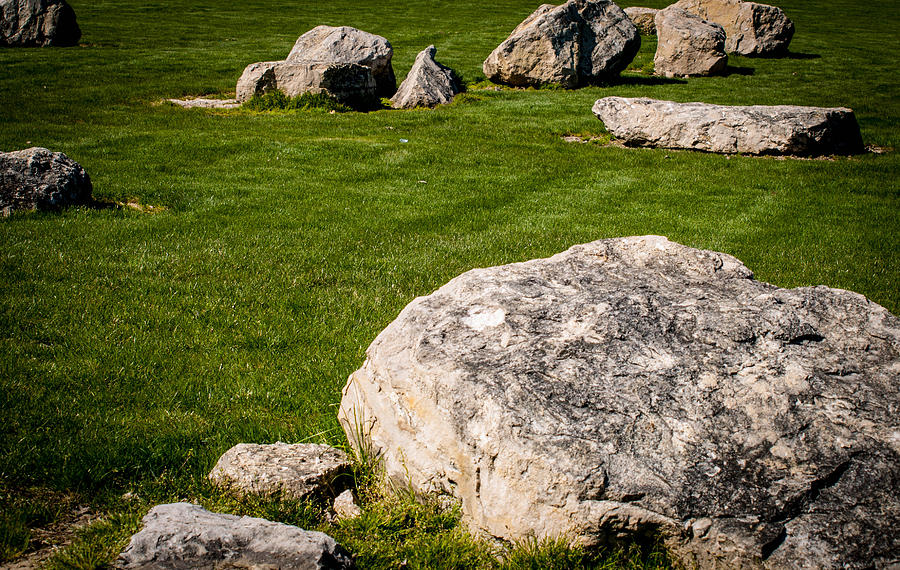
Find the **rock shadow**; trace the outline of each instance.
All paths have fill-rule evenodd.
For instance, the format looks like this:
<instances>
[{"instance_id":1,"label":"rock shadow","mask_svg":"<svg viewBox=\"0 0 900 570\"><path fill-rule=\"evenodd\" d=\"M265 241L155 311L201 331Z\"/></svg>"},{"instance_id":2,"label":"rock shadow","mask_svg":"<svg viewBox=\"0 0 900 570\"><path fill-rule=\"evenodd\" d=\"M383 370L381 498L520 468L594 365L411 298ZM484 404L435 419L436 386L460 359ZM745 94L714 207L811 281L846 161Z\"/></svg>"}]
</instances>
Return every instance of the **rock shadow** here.
<instances>
[{"instance_id":1,"label":"rock shadow","mask_svg":"<svg viewBox=\"0 0 900 570\"><path fill-rule=\"evenodd\" d=\"M688 82L684 79L676 78L671 78L660 76L620 76L613 78L594 82L590 85L602 87L621 86L655 86L662 85L685 84Z\"/></svg>"},{"instance_id":2,"label":"rock shadow","mask_svg":"<svg viewBox=\"0 0 900 570\"><path fill-rule=\"evenodd\" d=\"M793 52L789 51L779 56L788 59L805 60L814 59L818 59L822 57L820 54Z\"/></svg>"},{"instance_id":3,"label":"rock shadow","mask_svg":"<svg viewBox=\"0 0 900 570\"><path fill-rule=\"evenodd\" d=\"M751 76L756 72L754 68L735 66L728 65L725 70L721 75L727 77L732 75Z\"/></svg>"}]
</instances>

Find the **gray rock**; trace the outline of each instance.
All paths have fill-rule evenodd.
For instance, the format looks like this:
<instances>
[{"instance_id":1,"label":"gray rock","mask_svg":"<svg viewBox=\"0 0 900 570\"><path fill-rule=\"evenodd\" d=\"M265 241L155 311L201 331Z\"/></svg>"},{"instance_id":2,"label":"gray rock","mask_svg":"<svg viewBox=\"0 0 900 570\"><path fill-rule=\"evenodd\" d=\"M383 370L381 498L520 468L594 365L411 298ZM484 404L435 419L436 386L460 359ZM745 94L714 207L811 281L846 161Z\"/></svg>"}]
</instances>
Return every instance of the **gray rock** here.
<instances>
[{"instance_id":1,"label":"gray rock","mask_svg":"<svg viewBox=\"0 0 900 570\"><path fill-rule=\"evenodd\" d=\"M706 20L723 26L726 34L725 52L751 56L776 56L786 53L794 32L794 24L778 7L752 2L746 2L739 0L679 0L675 5Z\"/></svg>"},{"instance_id":2,"label":"gray rock","mask_svg":"<svg viewBox=\"0 0 900 570\"><path fill-rule=\"evenodd\" d=\"M863 146L858 125L852 110L845 108L828 108L796 106L726 106L695 102L685 103L639 98L606 97L595 102L593 111L611 133L627 145L689 149L721 153L771 154L796 155L848 154L863 151Z\"/></svg>"},{"instance_id":3,"label":"gray rock","mask_svg":"<svg viewBox=\"0 0 900 570\"><path fill-rule=\"evenodd\" d=\"M321 25L311 30L299 37L287 58L288 62L306 61L355 64L370 68L376 83L376 92L379 97L391 97L396 91L396 81L391 62L393 51L391 44L383 37L346 26L334 27Z\"/></svg>"},{"instance_id":4,"label":"gray rock","mask_svg":"<svg viewBox=\"0 0 900 570\"><path fill-rule=\"evenodd\" d=\"M629 18L635 25L641 34L646 35L656 35L656 27L654 19L659 9L643 7L628 7L623 10Z\"/></svg>"},{"instance_id":5,"label":"gray rock","mask_svg":"<svg viewBox=\"0 0 900 570\"><path fill-rule=\"evenodd\" d=\"M0 212L7 216L11 211L59 209L67 206L91 203L92 186L89 176L79 164L60 152L52 152L45 148L33 147L28 149L0 154Z\"/></svg>"},{"instance_id":6,"label":"gray rock","mask_svg":"<svg viewBox=\"0 0 900 570\"><path fill-rule=\"evenodd\" d=\"M549 84L572 88L617 76L634 58L640 47L640 38L637 29L621 8L609 0L571 0L560 6L542 5L515 29L489 56L483 64L483 71L490 81L517 86L533 86Z\"/></svg>"},{"instance_id":7,"label":"gray rock","mask_svg":"<svg viewBox=\"0 0 900 570\"><path fill-rule=\"evenodd\" d=\"M432 45L419 53L409 73L391 100L393 107L408 109L419 107L433 107L451 102L455 96L461 91L461 85L452 70L436 62L434 58L437 49Z\"/></svg>"},{"instance_id":8,"label":"gray rock","mask_svg":"<svg viewBox=\"0 0 900 570\"><path fill-rule=\"evenodd\" d=\"M279 494L299 500L315 495L329 494L333 496L349 482L351 464L345 452L327 445L313 444L289 444L280 442L273 444L238 444L223 454L209 474L210 480L218 485L231 488L242 493L268 494Z\"/></svg>"},{"instance_id":9,"label":"gray rock","mask_svg":"<svg viewBox=\"0 0 900 570\"><path fill-rule=\"evenodd\" d=\"M0 47L72 46L77 44L81 36L81 31L77 23L74 11L64 0L0 0Z\"/></svg>"},{"instance_id":10,"label":"gray rock","mask_svg":"<svg viewBox=\"0 0 900 570\"><path fill-rule=\"evenodd\" d=\"M221 99L199 98L173 99L165 99L167 101L184 108L231 109L239 107L241 103L234 99Z\"/></svg>"},{"instance_id":11,"label":"gray rock","mask_svg":"<svg viewBox=\"0 0 900 570\"><path fill-rule=\"evenodd\" d=\"M465 519L474 527L506 539L570 534L589 544L620 536L659 532L686 567L855 568L886 566L900 551L900 328L900 319L859 294L823 287L783 289L753 280L751 271L730 255L684 247L657 235L603 240L575 247L549 258L466 272L429 295L412 301L369 347L365 364L348 378L338 415L352 443L361 431L382 456L387 473L424 491L438 491L460 498Z\"/></svg>"},{"instance_id":12,"label":"gray rock","mask_svg":"<svg viewBox=\"0 0 900 570\"><path fill-rule=\"evenodd\" d=\"M132 536L129 544L116 561L117 568L151 570L244 568L294 570L347 569L353 567L352 558L330 537L322 533L257 518L212 513L199 506L185 503L157 505L143 518L143 530Z\"/></svg>"},{"instance_id":13,"label":"gray rock","mask_svg":"<svg viewBox=\"0 0 900 570\"><path fill-rule=\"evenodd\" d=\"M358 109L367 109L376 107L379 103L376 93L376 85L370 68L360 65L344 63L301 61L275 61L254 63L246 67L235 88L237 101L245 102L255 95L261 95L279 89L291 98L306 93L325 93L339 102Z\"/></svg>"},{"instance_id":14,"label":"gray rock","mask_svg":"<svg viewBox=\"0 0 900 570\"><path fill-rule=\"evenodd\" d=\"M675 6L670 6L659 11L655 17L658 40L657 48L654 59L654 68L656 74L668 77L683 76L707 76L722 72L727 68L727 56L724 51L726 36L724 30L720 25L708 22Z\"/></svg>"}]
</instances>

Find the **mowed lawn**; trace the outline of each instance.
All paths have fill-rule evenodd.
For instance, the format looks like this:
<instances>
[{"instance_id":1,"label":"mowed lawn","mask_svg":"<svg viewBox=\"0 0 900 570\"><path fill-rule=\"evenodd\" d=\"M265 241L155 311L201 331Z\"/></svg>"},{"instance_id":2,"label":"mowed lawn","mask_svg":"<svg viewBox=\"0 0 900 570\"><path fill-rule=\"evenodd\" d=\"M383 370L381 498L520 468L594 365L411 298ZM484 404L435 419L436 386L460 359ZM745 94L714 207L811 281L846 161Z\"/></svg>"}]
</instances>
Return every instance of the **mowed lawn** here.
<instances>
[{"instance_id":1,"label":"mowed lawn","mask_svg":"<svg viewBox=\"0 0 900 570\"><path fill-rule=\"evenodd\" d=\"M762 280L786 287L822 284L856 291L900 313L900 193L898 189L900 126L900 13L894 0L779 3L797 26L790 57L779 59L730 58L730 73L723 77L664 81L639 70L652 61L656 38L646 38L633 69L611 85L573 90L484 90L481 62L539 2L520 0L413 0L405 2L247 0L243 2L191 1L71 0L84 34L78 48L0 49L0 151L40 146L64 152L87 169L102 207L0 218L0 508L0 543L9 557L21 551L25 528L58 517L31 504L66 495L105 514L146 510L154 500L217 496L201 482L217 457L237 442L346 442L335 418L341 388L374 337L408 302L469 269L547 256L579 243L616 236L658 234L691 246L727 252L739 258ZM185 110L160 101L169 97L231 94L245 64L285 58L298 35L319 24L354 26L386 37L394 46L394 70L401 81L420 50L434 43L439 61L455 69L473 86L461 101L437 110L348 113ZM733 104L794 104L849 107L855 110L865 143L878 151L855 156L807 160L718 155L564 142L564 134L602 134L602 125L590 112L594 100L610 95ZM125 505L117 497L139 490L144 502Z\"/></svg>"}]
</instances>

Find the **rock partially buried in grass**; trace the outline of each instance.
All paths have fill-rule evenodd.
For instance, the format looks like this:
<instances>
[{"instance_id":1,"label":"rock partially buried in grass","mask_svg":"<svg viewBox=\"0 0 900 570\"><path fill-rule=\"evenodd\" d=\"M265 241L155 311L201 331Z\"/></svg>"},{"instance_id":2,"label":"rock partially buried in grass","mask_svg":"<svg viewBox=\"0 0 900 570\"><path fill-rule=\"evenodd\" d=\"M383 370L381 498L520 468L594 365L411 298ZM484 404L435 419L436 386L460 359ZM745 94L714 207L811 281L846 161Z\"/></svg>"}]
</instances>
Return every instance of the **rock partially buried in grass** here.
<instances>
[{"instance_id":1,"label":"rock partially buried in grass","mask_svg":"<svg viewBox=\"0 0 900 570\"><path fill-rule=\"evenodd\" d=\"M670 6L656 13L655 19L658 41L654 59L655 74L669 77L680 76L709 76L724 71L727 66L727 56L724 50L726 35L721 25L708 22L675 6Z\"/></svg>"},{"instance_id":2,"label":"rock partially buried in grass","mask_svg":"<svg viewBox=\"0 0 900 570\"><path fill-rule=\"evenodd\" d=\"M306 93L324 93L338 102L357 109L365 110L377 107L376 85L370 69L360 65L344 63L272 61L253 63L245 69L236 86L236 97L242 104L256 95L263 95L279 89L289 97L294 97Z\"/></svg>"},{"instance_id":3,"label":"rock partially buried in grass","mask_svg":"<svg viewBox=\"0 0 900 570\"><path fill-rule=\"evenodd\" d=\"M334 495L349 483L350 462L346 453L330 446L318 444L296 444L276 443L272 444L238 444L223 454L209 474L210 480L216 484L245 494L276 495L301 500L314 495Z\"/></svg>"},{"instance_id":4,"label":"rock partially buried in grass","mask_svg":"<svg viewBox=\"0 0 900 570\"><path fill-rule=\"evenodd\" d=\"M659 9L643 7L628 7L623 10L629 18L635 25L641 34L646 35L656 35L656 28L654 19Z\"/></svg>"},{"instance_id":5,"label":"rock partially buried in grass","mask_svg":"<svg viewBox=\"0 0 900 570\"><path fill-rule=\"evenodd\" d=\"M436 48L432 45L419 53L410 71L391 101L395 108L411 109L417 107L434 107L438 105L450 103L461 90L461 86L453 71L435 61Z\"/></svg>"},{"instance_id":6,"label":"rock partially buried in grass","mask_svg":"<svg viewBox=\"0 0 900 570\"><path fill-rule=\"evenodd\" d=\"M640 47L640 39L637 29L622 9L609 0L571 0L560 6L542 5L520 24L489 56L483 64L483 71L490 81L517 86L559 85L568 89L617 76L634 58Z\"/></svg>"},{"instance_id":7,"label":"rock partially buried in grass","mask_svg":"<svg viewBox=\"0 0 900 570\"><path fill-rule=\"evenodd\" d=\"M362 512L355 499L352 490L347 489L335 498L333 505L333 509L337 518L340 519L351 519L359 517Z\"/></svg>"},{"instance_id":8,"label":"rock partially buried in grass","mask_svg":"<svg viewBox=\"0 0 900 570\"><path fill-rule=\"evenodd\" d=\"M149 570L200 568L206 569L233 568L277 568L283 570L325 570L353 568L352 557L333 539L326 534L257 518L235 516L210 512L197 505L177 503L155 506L143 519L143 529L131 537L130 542L115 564L119 568Z\"/></svg>"},{"instance_id":9,"label":"rock partially buried in grass","mask_svg":"<svg viewBox=\"0 0 900 570\"><path fill-rule=\"evenodd\" d=\"M719 24L724 28L726 35L725 52L751 56L775 56L785 54L794 33L794 24L779 7L739 0L680 0L674 5L709 21Z\"/></svg>"},{"instance_id":10,"label":"rock partially buried in grass","mask_svg":"<svg viewBox=\"0 0 900 570\"><path fill-rule=\"evenodd\" d=\"M661 533L672 552L689 568L886 567L900 551L900 469L898 411L900 407L900 319L858 294L824 287L783 289L753 280L751 271L730 255L685 247L657 235L603 240L574 247L553 257L466 272L431 294L412 301L368 348L366 363L349 378L338 415L352 443L362 432L372 453L381 453L388 474L422 491L436 490L458 497L467 522L503 539L572 535L590 544L618 537Z\"/></svg>"},{"instance_id":11,"label":"rock partially buried in grass","mask_svg":"<svg viewBox=\"0 0 900 570\"><path fill-rule=\"evenodd\" d=\"M595 102L593 111L611 133L627 145L700 150L708 152L811 156L831 154L850 154L860 152L864 149L858 125L852 109L796 106L727 106L696 102L685 103L639 98L606 97Z\"/></svg>"},{"instance_id":12,"label":"rock partially buried in grass","mask_svg":"<svg viewBox=\"0 0 900 570\"><path fill-rule=\"evenodd\" d=\"M64 154L39 147L33 147L28 149L0 154L0 212L6 215L14 211L33 210L54 210L69 206L90 203L92 199L92 185L90 178L81 165L71 159Z\"/></svg>"},{"instance_id":13,"label":"rock partially buried in grass","mask_svg":"<svg viewBox=\"0 0 900 570\"><path fill-rule=\"evenodd\" d=\"M65 0L0 0L0 47L72 46L77 44L81 36L81 31L76 21L75 13Z\"/></svg>"}]
</instances>

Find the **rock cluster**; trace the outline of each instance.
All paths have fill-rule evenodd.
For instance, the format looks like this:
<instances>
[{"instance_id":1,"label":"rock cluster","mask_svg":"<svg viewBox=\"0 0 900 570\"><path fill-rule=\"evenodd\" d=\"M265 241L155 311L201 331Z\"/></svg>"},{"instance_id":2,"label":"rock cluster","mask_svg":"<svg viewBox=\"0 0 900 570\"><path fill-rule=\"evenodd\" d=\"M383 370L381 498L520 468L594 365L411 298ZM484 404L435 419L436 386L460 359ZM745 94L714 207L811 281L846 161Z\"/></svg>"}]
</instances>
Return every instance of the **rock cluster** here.
<instances>
[{"instance_id":1,"label":"rock cluster","mask_svg":"<svg viewBox=\"0 0 900 570\"><path fill-rule=\"evenodd\" d=\"M550 84L573 88L618 75L634 58L641 46L637 29L622 9L609 0L570 0L561 6L542 5L520 24L489 56L483 64L483 71L490 81L517 86L534 86Z\"/></svg>"},{"instance_id":2,"label":"rock cluster","mask_svg":"<svg viewBox=\"0 0 900 570\"><path fill-rule=\"evenodd\" d=\"M0 47L72 46L77 44L81 36L81 31L77 23L74 11L65 0L0 0Z\"/></svg>"},{"instance_id":3,"label":"rock cluster","mask_svg":"<svg viewBox=\"0 0 900 570\"><path fill-rule=\"evenodd\" d=\"M383 454L386 471L421 490L448 493L460 498L464 516L473 526L499 537L576 535L589 544L607 537L659 532L687 567L876 567L889 565L900 551L900 469L900 319L860 295L824 287L783 289L753 280L751 271L730 255L686 247L655 236L603 240L574 247L550 258L469 271L427 296L413 300L371 344L363 367L350 375L338 414L351 441L357 436L354 419L364 421L370 443Z\"/></svg>"},{"instance_id":4,"label":"rock cluster","mask_svg":"<svg viewBox=\"0 0 900 570\"><path fill-rule=\"evenodd\" d=\"M418 54L411 70L391 100L394 108L432 107L451 102L456 94L460 92L462 87L458 79L452 70L435 61L436 48L432 45Z\"/></svg>"},{"instance_id":5,"label":"rock cluster","mask_svg":"<svg viewBox=\"0 0 900 570\"><path fill-rule=\"evenodd\" d=\"M623 9L626 14L635 25L641 34L646 35L656 35L656 28L654 19L659 9L643 7L628 7Z\"/></svg>"},{"instance_id":6,"label":"rock cluster","mask_svg":"<svg viewBox=\"0 0 900 570\"><path fill-rule=\"evenodd\" d=\"M695 102L685 103L639 98L606 97L597 101L593 107L593 112L613 135L628 145L689 149L722 153L773 154L805 156L829 154L849 154L863 151L863 146L859 128L852 110L845 108L829 108L794 106L727 106Z\"/></svg>"},{"instance_id":7,"label":"rock cluster","mask_svg":"<svg viewBox=\"0 0 900 570\"><path fill-rule=\"evenodd\" d=\"M673 5L657 12L655 22L658 38L658 44L654 59L655 73L666 77L683 76L709 76L724 71L727 66L727 56L724 50L726 35L721 25L708 22Z\"/></svg>"},{"instance_id":8,"label":"rock cluster","mask_svg":"<svg viewBox=\"0 0 900 570\"><path fill-rule=\"evenodd\" d=\"M721 25L724 29L726 36L725 52L751 56L776 56L786 53L794 32L794 25L779 7L740 0L680 0L674 5L708 21Z\"/></svg>"},{"instance_id":9,"label":"rock cluster","mask_svg":"<svg viewBox=\"0 0 900 570\"><path fill-rule=\"evenodd\" d=\"M58 209L67 206L90 203L92 199L92 184L88 175L81 165L59 152L52 152L45 148L33 147L28 149L0 154L0 212L6 215L13 211Z\"/></svg>"}]
</instances>

